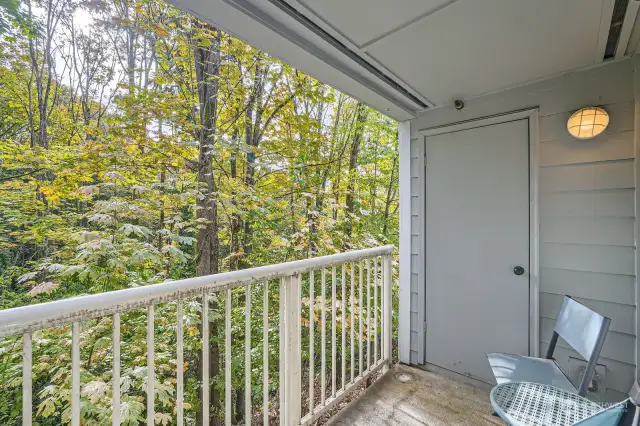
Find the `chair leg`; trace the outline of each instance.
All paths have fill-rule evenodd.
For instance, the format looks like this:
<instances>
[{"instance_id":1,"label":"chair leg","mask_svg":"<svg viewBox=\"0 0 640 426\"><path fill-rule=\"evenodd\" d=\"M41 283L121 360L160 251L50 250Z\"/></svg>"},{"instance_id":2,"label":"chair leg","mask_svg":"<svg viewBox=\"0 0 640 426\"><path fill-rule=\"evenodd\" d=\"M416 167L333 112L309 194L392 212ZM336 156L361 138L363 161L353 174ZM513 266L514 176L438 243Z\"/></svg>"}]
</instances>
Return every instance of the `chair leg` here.
<instances>
[{"instance_id":1,"label":"chair leg","mask_svg":"<svg viewBox=\"0 0 640 426\"><path fill-rule=\"evenodd\" d=\"M554 331L553 335L552 336L551 341L549 344L545 358L548 359L552 359L553 355L557 342L559 336L557 332Z\"/></svg>"}]
</instances>

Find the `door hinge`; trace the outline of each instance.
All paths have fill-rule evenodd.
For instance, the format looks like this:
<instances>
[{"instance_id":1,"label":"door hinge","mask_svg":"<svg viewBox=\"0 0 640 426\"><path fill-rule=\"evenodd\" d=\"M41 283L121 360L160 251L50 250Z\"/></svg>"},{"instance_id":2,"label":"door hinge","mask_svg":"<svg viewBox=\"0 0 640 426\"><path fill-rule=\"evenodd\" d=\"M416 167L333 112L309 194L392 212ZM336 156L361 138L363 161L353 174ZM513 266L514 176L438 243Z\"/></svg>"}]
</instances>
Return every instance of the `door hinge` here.
<instances>
[{"instance_id":1,"label":"door hinge","mask_svg":"<svg viewBox=\"0 0 640 426\"><path fill-rule=\"evenodd\" d=\"M423 322L423 333L425 333L427 328L427 323L425 319Z\"/></svg>"}]
</instances>

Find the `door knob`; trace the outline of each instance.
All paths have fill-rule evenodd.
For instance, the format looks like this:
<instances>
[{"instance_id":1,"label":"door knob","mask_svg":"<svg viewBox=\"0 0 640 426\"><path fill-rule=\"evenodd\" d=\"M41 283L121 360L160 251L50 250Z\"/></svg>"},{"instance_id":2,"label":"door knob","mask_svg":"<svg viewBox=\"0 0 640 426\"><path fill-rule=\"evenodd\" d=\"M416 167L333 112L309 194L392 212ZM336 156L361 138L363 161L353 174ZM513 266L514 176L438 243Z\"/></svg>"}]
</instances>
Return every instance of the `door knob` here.
<instances>
[{"instance_id":1,"label":"door knob","mask_svg":"<svg viewBox=\"0 0 640 426\"><path fill-rule=\"evenodd\" d=\"M525 270L522 266L515 266L513 270L514 274L519 276L524 274Z\"/></svg>"}]
</instances>

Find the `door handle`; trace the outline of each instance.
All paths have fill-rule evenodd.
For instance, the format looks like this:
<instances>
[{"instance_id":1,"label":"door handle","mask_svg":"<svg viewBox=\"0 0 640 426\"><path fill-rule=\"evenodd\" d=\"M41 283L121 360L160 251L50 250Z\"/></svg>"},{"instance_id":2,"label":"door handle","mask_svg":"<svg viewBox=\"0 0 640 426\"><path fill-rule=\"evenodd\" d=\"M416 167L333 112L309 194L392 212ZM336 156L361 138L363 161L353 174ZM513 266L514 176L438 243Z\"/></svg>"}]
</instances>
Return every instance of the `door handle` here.
<instances>
[{"instance_id":1,"label":"door handle","mask_svg":"<svg viewBox=\"0 0 640 426\"><path fill-rule=\"evenodd\" d=\"M524 274L525 273L525 269L521 266L515 266L513 270L514 274L519 276Z\"/></svg>"}]
</instances>

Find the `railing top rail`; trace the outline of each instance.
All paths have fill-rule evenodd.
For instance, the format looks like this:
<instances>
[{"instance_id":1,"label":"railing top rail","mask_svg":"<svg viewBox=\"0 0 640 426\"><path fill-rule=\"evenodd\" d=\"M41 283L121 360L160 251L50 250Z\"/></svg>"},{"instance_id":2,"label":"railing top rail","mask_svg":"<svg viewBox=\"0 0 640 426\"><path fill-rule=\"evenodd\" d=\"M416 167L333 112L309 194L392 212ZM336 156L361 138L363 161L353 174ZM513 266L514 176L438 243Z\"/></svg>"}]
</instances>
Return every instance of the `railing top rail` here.
<instances>
[{"instance_id":1,"label":"railing top rail","mask_svg":"<svg viewBox=\"0 0 640 426\"><path fill-rule=\"evenodd\" d=\"M0 311L0 337L10 336L47 328L61 326L77 321L124 312L154 304L163 303L198 294L206 290L215 291L247 285L253 282L270 280L301 273L323 267L329 267L372 257L392 254L393 246L387 245L374 248L351 251L325 256L205 276L97 294L81 296L55 301Z\"/></svg>"}]
</instances>

